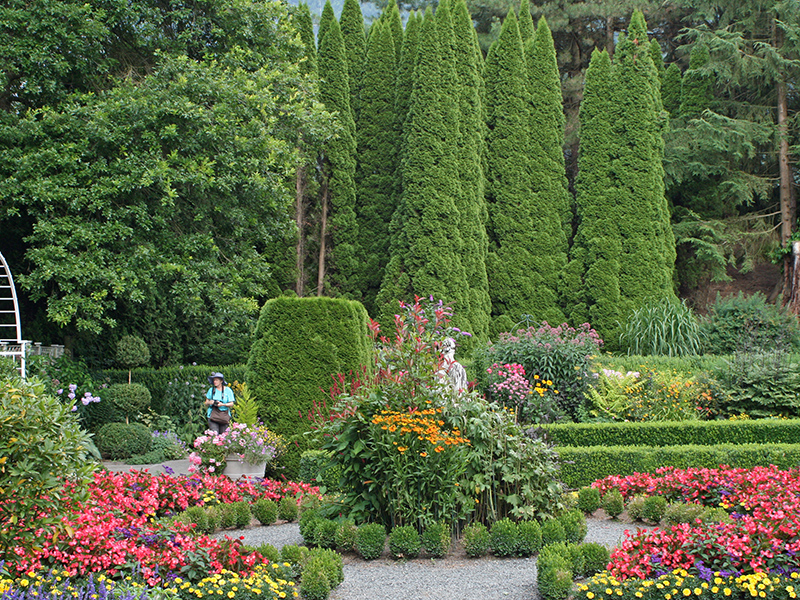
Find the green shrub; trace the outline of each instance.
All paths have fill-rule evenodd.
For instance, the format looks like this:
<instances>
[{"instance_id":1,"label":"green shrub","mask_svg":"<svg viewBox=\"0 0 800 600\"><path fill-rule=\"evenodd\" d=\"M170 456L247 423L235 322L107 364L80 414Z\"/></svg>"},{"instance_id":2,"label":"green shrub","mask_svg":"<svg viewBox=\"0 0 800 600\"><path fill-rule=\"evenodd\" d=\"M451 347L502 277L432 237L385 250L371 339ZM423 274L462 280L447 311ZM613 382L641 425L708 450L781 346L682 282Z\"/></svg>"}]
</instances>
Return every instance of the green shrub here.
<instances>
[{"instance_id":1,"label":"green shrub","mask_svg":"<svg viewBox=\"0 0 800 600\"><path fill-rule=\"evenodd\" d=\"M534 520L523 520L518 523L518 544L517 555L526 557L536 553L542 548L542 535L541 528L538 522Z\"/></svg>"},{"instance_id":2,"label":"green shrub","mask_svg":"<svg viewBox=\"0 0 800 600\"><path fill-rule=\"evenodd\" d=\"M103 393L103 398L112 404L117 411L124 415L128 421L149 407L151 402L151 395L149 390L142 384L115 384L108 387Z\"/></svg>"},{"instance_id":3,"label":"green shrub","mask_svg":"<svg viewBox=\"0 0 800 600\"><path fill-rule=\"evenodd\" d=\"M599 489L589 486L584 486L578 492L577 508L586 514L589 515L595 512L600 506L601 498Z\"/></svg>"},{"instance_id":4,"label":"green shrub","mask_svg":"<svg viewBox=\"0 0 800 600\"><path fill-rule=\"evenodd\" d=\"M353 520L347 519L338 524L335 534L335 541L337 549L342 552L350 552L354 550L355 546L355 541L357 528Z\"/></svg>"},{"instance_id":5,"label":"green shrub","mask_svg":"<svg viewBox=\"0 0 800 600\"><path fill-rule=\"evenodd\" d=\"M466 554L471 557L476 558L484 556L488 553L491 547L490 535L486 526L481 523L477 522L469 525L463 530L462 541Z\"/></svg>"},{"instance_id":6,"label":"green shrub","mask_svg":"<svg viewBox=\"0 0 800 600\"><path fill-rule=\"evenodd\" d=\"M215 507L219 516L219 526L223 529L227 529L236 526L236 510L233 504L230 504L220 504Z\"/></svg>"},{"instance_id":7,"label":"green shrub","mask_svg":"<svg viewBox=\"0 0 800 600\"><path fill-rule=\"evenodd\" d=\"M334 492L338 490L339 483L339 479L341 471L340 467L331 463L329 452L321 450L305 450L300 457L299 476L299 481L320 486L322 492Z\"/></svg>"},{"instance_id":8,"label":"green shrub","mask_svg":"<svg viewBox=\"0 0 800 600\"><path fill-rule=\"evenodd\" d=\"M316 548L309 551L305 561L305 569L314 564L320 565L324 571L332 589L335 588L344 581L343 562L341 556L331 549Z\"/></svg>"},{"instance_id":9,"label":"green shrub","mask_svg":"<svg viewBox=\"0 0 800 600\"><path fill-rule=\"evenodd\" d=\"M238 501L231 504L234 515L234 526L240 529L246 527L250 524L252 516L249 503L245 501Z\"/></svg>"},{"instance_id":10,"label":"green shrub","mask_svg":"<svg viewBox=\"0 0 800 600\"><path fill-rule=\"evenodd\" d=\"M206 519L207 521L206 532L211 534L221 527L221 514L220 505L212 505L205 507Z\"/></svg>"},{"instance_id":11,"label":"green shrub","mask_svg":"<svg viewBox=\"0 0 800 600\"><path fill-rule=\"evenodd\" d=\"M313 530L313 536L314 544L320 548L325 549L332 549L336 548L336 532L339 524L334 520L323 518L318 518Z\"/></svg>"},{"instance_id":12,"label":"green shrub","mask_svg":"<svg viewBox=\"0 0 800 600\"><path fill-rule=\"evenodd\" d=\"M578 543L582 542L587 533L588 528L584 514L579 509L574 509L565 512L558 516L558 521L562 524L565 535L565 541L573 543Z\"/></svg>"},{"instance_id":13,"label":"green shrub","mask_svg":"<svg viewBox=\"0 0 800 600\"><path fill-rule=\"evenodd\" d=\"M620 334L620 349L630 354L647 356L654 355L679 356L700 354L705 334L692 311L684 301L679 301L673 296L649 301L629 315L622 326Z\"/></svg>"},{"instance_id":14,"label":"green shrub","mask_svg":"<svg viewBox=\"0 0 800 600\"><path fill-rule=\"evenodd\" d=\"M331 590L331 585L327 577L326 571L323 566L312 561L311 564L304 566L300 581L300 589L301 597L307 600L327 600Z\"/></svg>"},{"instance_id":15,"label":"green shrub","mask_svg":"<svg viewBox=\"0 0 800 600\"><path fill-rule=\"evenodd\" d=\"M278 505L274 500L267 498L261 498L252 505L252 512L256 519L263 525L271 525L277 520L278 512Z\"/></svg>"},{"instance_id":16,"label":"green shrub","mask_svg":"<svg viewBox=\"0 0 800 600\"><path fill-rule=\"evenodd\" d=\"M544 546L538 558L539 562L547 563L552 557L559 556L565 560L570 570L576 578L582 577L585 569L585 560L579 544L560 542Z\"/></svg>"},{"instance_id":17,"label":"green shrub","mask_svg":"<svg viewBox=\"0 0 800 600\"><path fill-rule=\"evenodd\" d=\"M290 496L285 496L279 501L278 510L278 519L291 522L297 519L298 509L297 499Z\"/></svg>"},{"instance_id":18,"label":"green shrub","mask_svg":"<svg viewBox=\"0 0 800 600\"><path fill-rule=\"evenodd\" d=\"M420 536L415 527L410 525L399 526L392 529L389 535L389 548L393 558L398 559L412 559L418 556L422 546Z\"/></svg>"},{"instance_id":19,"label":"green shrub","mask_svg":"<svg viewBox=\"0 0 800 600\"><path fill-rule=\"evenodd\" d=\"M327 391L331 385L331 374L339 373L360 372L361 366L371 364L371 346L368 334L368 315L361 303L340 298L314 297L307 298L279 297L267 301L261 312L247 366L246 380L259 404L259 417L277 433L290 440L296 439L300 447L293 447L284 459L287 478L297 478L299 471L299 458L308 443L302 434L310 428L309 420L297 418L298 413L305 415L312 410L315 402L322 403L329 398ZM303 373L298 377L298 367Z\"/></svg>"},{"instance_id":20,"label":"green shrub","mask_svg":"<svg viewBox=\"0 0 800 600\"><path fill-rule=\"evenodd\" d=\"M439 558L446 556L450 550L451 544L451 529L449 524L443 521L432 523L425 527L421 535L422 548L432 557Z\"/></svg>"},{"instance_id":21,"label":"green shrub","mask_svg":"<svg viewBox=\"0 0 800 600\"><path fill-rule=\"evenodd\" d=\"M783 417L800 417L800 406L797 399L800 395L800 357L778 350L774 351L744 352L736 352L732 358L725 360L714 372L720 396L719 411L725 415L745 414L757 418L778 416Z\"/></svg>"},{"instance_id":22,"label":"green shrub","mask_svg":"<svg viewBox=\"0 0 800 600\"><path fill-rule=\"evenodd\" d=\"M636 495L627 503L626 509L631 520L636 521L641 521L643 518L643 512L645 501L645 496L641 495Z\"/></svg>"},{"instance_id":23,"label":"green shrub","mask_svg":"<svg viewBox=\"0 0 800 600\"><path fill-rule=\"evenodd\" d=\"M731 516L726 510L721 507L712 507L714 508L707 507L702 519L705 523L713 523L715 522L730 523L732 520Z\"/></svg>"},{"instance_id":24,"label":"green shrub","mask_svg":"<svg viewBox=\"0 0 800 600\"><path fill-rule=\"evenodd\" d=\"M235 422L245 424L249 426L254 426L258 425L258 405L248 385L244 383L235 382L231 384L231 388L235 395L236 400L232 417Z\"/></svg>"},{"instance_id":25,"label":"green shrub","mask_svg":"<svg viewBox=\"0 0 800 600\"><path fill-rule=\"evenodd\" d=\"M495 556L502 557L512 556L516 554L519 543L518 525L506 517L494 523L491 528L490 533L490 545Z\"/></svg>"},{"instance_id":26,"label":"green shrub","mask_svg":"<svg viewBox=\"0 0 800 600\"><path fill-rule=\"evenodd\" d=\"M321 519L318 509L307 509L301 514L299 520L299 531L304 540L307 545L312 546L316 544L315 535L317 524Z\"/></svg>"},{"instance_id":27,"label":"green shrub","mask_svg":"<svg viewBox=\"0 0 800 600\"><path fill-rule=\"evenodd\" d=\"M655 524L658 524L664 516L667 504L666 498L657 495L647 497L643 503L642 516L645 520Z\"/></svg>"},{"instance_id":28,"label":"green shrub","mask_svg":"<svg viewBox=\"0 0 800 600\"><path fill-rule=\"evenodd\" d=\"M540 595L543 600L566 600L571 592L573 580L573 574L566 559L560 555L555 553L550 555L540 556L537 565L537 586Z\"/></svg>"},{"instance_id":29,"label":"green shrub","mask_svg":"<svg viewBox=\"0 0 800 600\"><path fill-rule=\"evenodd\" d=\"M703 328L707 336L705 348L706 352L712 354L726 354L742 350L765 350L779 348L800 348L800 329L797 318L787 310L766 302L766 297L760 292L746 298L741 291L738 296L716 299L703 323Z\"/></svg>"},{"instance_id":30,"label":"green shrub","mask_svg":"<svg viewBox=\"0 0 800 600\"><path fill-rule=\"evenodd\" d=\"M602 499L602 507L606 513L610 518L615 519L624 511L624 502L621 493L618 489L614 488L606 492Z\"/></svg>"},{"instance_id":31,"label":"green shrub","mask_svg":"<svg viewBox=\"0 0 800 600\"><path fill-rule=\"evenodd\" d=\"M542 538L542 543L543 547L553 544L565 542L566 536L563 526L560 521L554 518L543 521L541 526Z\"/></svg>"},{"instance_id":32,"label":"green shrub","mask_svg":"<svg viewBox=\"0 0 800 600\"><path fill-rule=\"evenodd\" d=\"M386 533L383 525L376 523L361 524L357 529L355 541L355 548L359 555L366 560L370 560L377 559L382 553L386 544Z\"/></svg>"},{"instance_id":33,"label":"green shrub","mask_svg":"<svg viewBox=\"0 0 800 600\"><path fill-rule=\"evenodd\" d=\"M309 550L308 548L291 544L286 544L281 549L281 560L290 564L295 570L295 572L299 572L299 568L304 562Z\"/></svg>"},{"instance_id":34,"label":"green shrub","mask_svg":"<svg viewBox=\"0 0 800 600\"><path fill-rule=\"evenodd\" d=\"M584 574L588 577L605 570L610 560L610 551L604 546L597 543L583 543L580 547L584 557L585 566L584 567Z\"/></svg>"},{"instance_id":35,"label":"green shrub","mask_svg":"<svg viewBox=\"0 0 800 600\"><path fill-rule=\"evenodd\" d=\"M266 559L270 562L276 563L281 561L281 552L275 546L265 543L253 549L260 553Z\"/></svg>"},{"instance_id":36,"label":"green shrub","mask_svg":"<svg viewBox=\"0 0 800 600\"><path fill-rule=\"evenodd\" d=\"M136 423L112 423L102 426L95 436L94 440L98 449L104 457L119 460L146 453L150 450L152 439L150 430L142 424Z\"/></svg>"},{"instance_id":37,"label":"green shrub","mask_svg":"<svg viewBox=\"0 0 800 600\"><path fill-rule=\"evenodd\" d=\"M150 351L145 341L137 336L123 335L117 343L116 362L122 367L128 370L145 365L150 361Z\"/></svg>"},{"instance_id":38,"label":"green shrub","mask_svg":"<svg viewBox=\"0 0 800 600\"><path fill-rule=\"evenodd\" d=\"M214 530L209 531L209 524L206 510L200 506L189 506L184 512L179 515L181 521L190 524L194 524L197 531L201 533L209 533Z\"/></svg>"},{"instance_id":39,"label":"green shrub","mask_svg":"<svg viewBox=\"0 0 800 600\"><path fill-rule=\"evenodd\" d=\"M678 524L687 523L694 523L698 519L702 520L706 513L707 508L699 504L680 502L669 503L665 510L663 518L666 526L670 527Z\"/></svg>"}]
</instances>

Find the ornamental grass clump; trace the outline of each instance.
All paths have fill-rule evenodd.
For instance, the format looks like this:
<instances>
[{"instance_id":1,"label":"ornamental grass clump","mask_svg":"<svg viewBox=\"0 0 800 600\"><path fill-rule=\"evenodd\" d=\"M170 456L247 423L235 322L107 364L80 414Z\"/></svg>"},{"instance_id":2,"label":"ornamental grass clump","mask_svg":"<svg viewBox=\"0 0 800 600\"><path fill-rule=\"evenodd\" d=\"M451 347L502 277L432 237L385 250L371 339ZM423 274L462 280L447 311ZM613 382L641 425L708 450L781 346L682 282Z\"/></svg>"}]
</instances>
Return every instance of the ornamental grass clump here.
<instances>
[{"instance_id":1,"label":"ornamental grass clump","mask_svg":"<svg viewBox=\"0 0 800 600\"><path fill-rule=\"evenodd\" d=\"M398 559L412 559L418 556L422 547L420 536L415 527L409 525L394 527L389 534L389 548L393 558Z\"/></svg>"},{"instance_id":2,"label":"ornamental grass clump","mask_svg":"<svg viewBox=\"0 0 800 600\"><path fill-rule=\"evenodd\" d=\"M518 523L518 542L517 555L524 557L530 556L538 552L542 547L542 537L541 528L538 522L534 520L523 520Z\"/></svg>"},{"instance_id":3,"label":"ornamental grass clump","mask_svg":"<svg viewBox=\"0 0 800 600\"><path fill-rule=\"evenodd\" d=\"M589 515L593 513L600 507L601 501L600 491L594 487L587 486L580 489L578 492L577 508L586 514Z\"/></svg>"},{"instance_id":4,"label":"ornamental grass clump","mask_svg":"<svg viewBox=\"0 0 800 600\"><path fill-rule=\"evenodd\" d=\"M492 526L490 532L490 545L495 556L502 557L512 556L516 554L519 546L519 534L517 524L507 518L495 522Z\"/></svg>"},{"instance_id":5,"label":"ornamental grass clump","mask_svg":"<svg viewBox=\"0 0 800 600\"><path fill-rule=\"evenodd\" d=\"M361 524L357 529L355 540L355 548L358 554L366 560L373 560L378 558L382 554L386 544L386 533L383 525L376 523Z\"/></svg>"},{"instance_id":6,"label":"ornamental grass clump","mask_svg":"<svg viewBox=\"0 0 800 600\"><path fill-rule=\"evenodd\" d=\"M429 524L422 532L421 537L422 547L426 553L435 558L441 558L447 555L450 550L451 544L451 529L449 524L443 521Z\"/></svg>"},{"instance_id":7,"label":"ornamental grass clump","mask_svg":"<svg viewBox=\"0 0 800 600\"><path fill-rule=\"evenodd\" d=\"M278 505L274 500L267 498L261 498L253 504L251 508L253 515L262 525L270 525L276 522L278 514Z\"/></svg>"},{"instance_id":8,"label":"ornamental grass clump","mask_svg":"<svg viewBox=\"0 0 800 600\"><path fill-rule=\"evenodd\" d=\"M489 553L491 546L491 540L488 528L482 523L477 522L469 525L463 530L462 541L465 552L469 557L476 558L484 556Z\"/></svg>"},{"instance_id":9,"label":"ornamental grass clump","mask_svg":"<svg viewBox=\"0 0 800 600\"><path fill-rule=\"evenodd\" d=\"M640 355L683 356L700 354L706 335L693 312L685 303L672 296L650 300L626 318L625 323L621 325L620 342L621 349L631 355Z\"/></svg>"}]
</instances>

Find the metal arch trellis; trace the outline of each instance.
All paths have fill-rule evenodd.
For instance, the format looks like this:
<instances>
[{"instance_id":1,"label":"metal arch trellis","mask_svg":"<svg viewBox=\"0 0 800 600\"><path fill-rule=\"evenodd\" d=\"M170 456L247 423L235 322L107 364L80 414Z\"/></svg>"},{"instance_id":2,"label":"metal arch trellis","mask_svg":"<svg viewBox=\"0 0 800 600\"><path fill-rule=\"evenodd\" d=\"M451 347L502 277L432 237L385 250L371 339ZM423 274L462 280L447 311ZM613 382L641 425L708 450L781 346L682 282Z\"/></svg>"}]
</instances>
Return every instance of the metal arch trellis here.
<instances>
[{"instance_id":1,"label":"metal arch trellis","mask_svg":"<svg viewBox=\"0 0 800 600\"><path fill-rule=\"evenodd\" d=\"M8 356L20 361L20 373L23 379L26 377L26 352L28 342L22 339L21 325L18 300L12 274L4 256L0 252L0 356Z\"/></svg>"}]
</instances>

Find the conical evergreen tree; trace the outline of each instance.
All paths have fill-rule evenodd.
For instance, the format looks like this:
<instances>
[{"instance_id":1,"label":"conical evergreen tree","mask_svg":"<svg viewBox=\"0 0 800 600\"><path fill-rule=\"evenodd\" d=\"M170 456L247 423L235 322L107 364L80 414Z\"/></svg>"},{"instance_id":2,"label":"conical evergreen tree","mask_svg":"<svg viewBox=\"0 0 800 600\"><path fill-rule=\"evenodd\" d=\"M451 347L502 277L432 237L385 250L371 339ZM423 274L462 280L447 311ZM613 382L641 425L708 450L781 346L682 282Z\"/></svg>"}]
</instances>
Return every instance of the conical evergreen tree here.
<instances>
[{"instance_id":1,"label":"conical evergreen tree","mask_svg":"<svg viewBox=\"0 0 800 600\"><path fill-rule=\"evenodd\" d=\"M671 63L665 72L662 88L662 101L664 109L674 118L679 115L681 97L682 77L680 69L676 63Z\"/></svg>"},{"instance_id":2,"label":"conical evergreen tree","mask_svg":"<svg viewBox=\"0 0 800 600\"><path fill-rule=\"evenodd\" d=\"M664 188L663 154L664 150L662 107L657 73L650 54L645 19L639 10L633 12L627 36L621 39L616 51L612 71L614 85L613 102L610 114L613 126L612 172L613 184L611 199L614 203L622 245L619 264L620 316L623 320L647 299L673 296L673 275L676 250Z\"/></svg>"},{"instance_id":3,"label":"conical evergreen tree","mask_svg":"<svg viewBox=\"0 0 800 600\"><path fill-rule=\"evenodd\" d=\"M493 316L492 331L508 330L525 314L542 314L555 304L551 290L542 286L540 274L533 269L537 246L538 216L535 212L530 167L531 148L529 86L522 43L515 13L511 10L504 21L499 37L489 50L484 70L488 134L487 143L487 203L489 218L488 232L490 245L487 265Z\"/></svg>"},{"instance_id":4,"label":"conical evergreen tree","mask_svg":"<svg viewBox=\"0 0 800 600\"><path fill-rule=\"evenodd\" d=\"M689 67L682 80L679 112L681 117L690 118L696 118L705 110L709 108L713 99L712 83L710 77L699 71L708 63L710 58L709 51L706 45L702 43L695 43L691 49Z\"/></svg>"},{"instance_id":5,"label":"conical evergreen tree","mask_svg":"<svg viewBox=\"0 0 800 600\"><path fill-rule=\"evenodd\" d=\"M420 34L412 95L406 125L406 149L402 166L404 183L402 201L403 218L399 221L400 227L393 237L389 263L377 303L383 307L383 320L391 323L398 299L410 299L415 294L437 298L453 303L456 310L456 326L470 331L469 321L457 310L468 303L468 287L459 252L462 242L457 225L459 217L456 202L458 185L451 142L457 138L458 132L449 130L453 122L451 113L455 113L454 99L442 96L442 57L434 19L429 9L425 16Z\"/></svg>"},{"instance_id":6,"label":"conical evergreen tree","mask_svg":"<svg viewBox=\"0 0 800 600\"><path fill-rule=\"evenodd\" d=\"M303 2L298 5L296 13L294 15L294 24L299 34L305 49L304 55L305 59L301 66L304 73L315 73L317 69L316 54L316 47L314 39L313 22L308 4Z\"/></svg>"},{"instance_id":7,"label":"conical evergreen tree","mask_svg":"<svg viewBox=\"0 0 800 600\"><path fill-rule=\"evenodd\" d=\"M357 125L358 157L356 176L360 246L362 251L361 268L364 275L361 286L364 297L363 301L370 314L375 314L374 302L380 287L389 253L389 227L395 206L393 193L398 147L394 121L396 57L390 23L377 22L372 25L368 43L361 93L361 109Z\"/></svg>"},{"instance_id":8,"label":"conical evergreen tree","mask_svg":"<svg viewBox=\"0 0 800 600\"><path fill-rule=\"evenodd\" d=\"M387 8L381 15L381 19L388 25L391 32L396 54L396 64L399 64L401 59L403 39L403 27L402 18L396 1L392 0Z\"/></svg>"},{"instance_id":9,"label":"conical evergreen tree","mask_svg":"<svg viewBox=\"0 0 800 600\"><path fill-rule=\"evenodd\" d=\"M330 0L326 0L323 10L320 17L317 36L317 47L321 48L322 40L327 32L330 28L332 21L336 19Z\"/></svg>"},{"instance_id":10,"label":"conical evergreen tree","mask_svg":"<svg viewBox=\"0 0 800 600\"><path fill-rule=\"evenodd\" d=\"M318 56L318 64L320 79L320 99L328 111L336 113L341 126L337 136L325 143L322 194L322 223L320 264L318 282L318 294L335 292L358 298L357 274L361 268L358 262L358 240L355 207L355 126L349 104L350 96L345 48L338 22L333 18L328 30L321 39ZM326 237L331 241L329 246Z\"/></svg>"},{"instance_id":11,"label":"conical evergreen tree","mask_svg":"<svg viewBox=\"0 0 800 600\"><path fill-rule=\"evenodd\" d=\"M613 133L610 115L613 89L610 57L606 51L594 50L585 77L584 96L580 108L580 139L579 170L576 183L576 204L578 225L565 280L568 285L565 292L567 315L572 325L589 322L602 333L611 333L618 318L621 243L611 191L612 180L610 166Z\"/></svg>"},{"instance_id":12,"label":"conical evergreen tree","mask_svg":"<svg viewBox=\"0 0 800 600\"><path fill-rule=\"evenodd\" d=\"M350 103L354 118L358 117L360 89L366 51L366 39L363 14L359 0L345 0L339 20L344 41L346 54L350 89Z\"/></svg>"},{"instance_id":13,"label":"conical evergreen tree","mask_svg":"<svg viewBox=\"0 0 800 600\"><path fill-rule=\"evenodd\" d=\"M658 75L659 86L663 85L664 75L665 77L665 70L662 50L659 41L655 38L650 41L650 54Z\"/></svg>"},{"instance_id":14,"label":"conical evergreen tree","mask_svg":"<svg viewBox=\"0 0 800 600\"><path fill-rule=\"evenodd\" d=\"M560 79L552 34L543 16L539 22L534 37L527 46L526 61L531 89L530 104L531 152L530 165L535 206L537 243L534 252L534 263L529 267L539 275L540 295L551 299L552 304L543 311L540 307L533 315L539 320L560 323L564 316L558 305L557 291L567 261L568 241L571 231L571 200L568 189L563 150L565 121Z\"/></svg>"},{"instance_id":15,"label":"conical evergreen tree","mask_svg":"<svg viewBox=\"0 0 800 600\"><path fill-rule=\"evenodd\" d=\"M483 81L479 62L481 55L476 32L464 0L456 0L452 9L455 40L456 72L459 89L459 140L456 145L458 170L458 177L461 183L460 226L463 242L462 260L469 285L472 333L477 340L485 339L488 334L491 310L486 263L488 251L488 240L486 229L488 217L485 200L485 179L484 170L486 123L481 90Z\"/></svg>"},{"instance_id":16,"label":"conical evergreen tree","mask_svg":"<svg viewBox=\"0 0 800 600\"><path fill-rule=\"evenodd\" d=\"M520 0L519 17L519 23L518 23L523 44L524 49L534 37L535 29L530 9L530 0Z\"/></svg>"}]
</instances>

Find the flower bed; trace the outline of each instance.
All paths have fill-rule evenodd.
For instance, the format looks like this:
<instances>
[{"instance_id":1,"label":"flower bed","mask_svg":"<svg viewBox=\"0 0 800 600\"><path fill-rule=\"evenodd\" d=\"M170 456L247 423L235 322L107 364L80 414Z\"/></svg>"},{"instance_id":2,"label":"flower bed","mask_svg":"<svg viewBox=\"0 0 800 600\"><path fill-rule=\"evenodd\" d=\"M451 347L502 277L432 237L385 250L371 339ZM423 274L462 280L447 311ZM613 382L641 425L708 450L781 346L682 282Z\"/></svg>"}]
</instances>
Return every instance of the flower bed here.
<instances>
[{"instance_id":1,"label":"flower bed","mask_svg":"<svg viewBox=\"0 0 800 600\"><path fill-rule=\"evenodd\" d=\"M48 540L33 553L7 562L6 567L12 576L55 569L76 577L101 572L113 578L135 573L150 585L158 585L180 576L191 581L226 569L247 575L265 559L257 553L242 554L240 540L218 540L196 534L190 526L165 519L192 506L201 506L210 502L230 503L242 500L253 502L261 498L279 500L285 496L301 498L305 494L318 495L318 488L298 483L241 479L236 481L210 475L179 476L134 471L126 473L97 472L90 486L88 501L67 503L61 518L62 532L58 537Z\"/></svg>"},{"instance_id":2,"label":"flower bed","mask_svg":"<svg viewBox=\"0 0 800 600\"><path fill-rule=\"evenodd\" d=\"M730 513L730 520L716 523L679 524L668 529L628 534L622 545L613 552L609 566L609 574L620 580L632 578L649 579L660 577L681 569L708 582L718 573L726 577L765 572L778 576L800 572L800 472L796 469L782 471L773 466L748 469L733 469L726 467L714 469L677 469L669 467L660 469L654 474L635 474L627 477L611 476L593 484L603 493L616 487L627 500L637 494L663 496L672 501L692 502L708 506L720 506Z\"/></svg>"}]
</instances>

